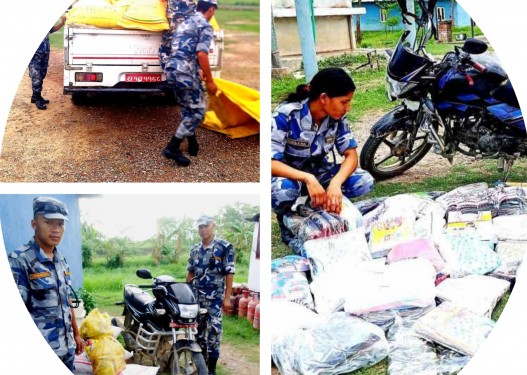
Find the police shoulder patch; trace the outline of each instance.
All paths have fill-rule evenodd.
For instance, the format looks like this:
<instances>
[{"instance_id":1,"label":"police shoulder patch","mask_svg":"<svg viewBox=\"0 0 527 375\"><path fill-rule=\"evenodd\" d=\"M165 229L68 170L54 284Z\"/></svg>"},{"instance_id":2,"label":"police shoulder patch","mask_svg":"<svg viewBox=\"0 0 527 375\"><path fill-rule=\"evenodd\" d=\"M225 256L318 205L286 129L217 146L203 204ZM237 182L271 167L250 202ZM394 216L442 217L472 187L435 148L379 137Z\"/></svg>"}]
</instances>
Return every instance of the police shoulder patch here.
<instances>
[{"instance_id":1,"label":"police shoulder patch","mask_svg":"<svg viewBox=\"0 0 527 375\"><path fill-rule=\"evenodd\" d=\"M41 273L37 273L29 274L29 279L32 280L39 279L52 276L50 272L39 272Z\"/></svg>"}]
</instances>

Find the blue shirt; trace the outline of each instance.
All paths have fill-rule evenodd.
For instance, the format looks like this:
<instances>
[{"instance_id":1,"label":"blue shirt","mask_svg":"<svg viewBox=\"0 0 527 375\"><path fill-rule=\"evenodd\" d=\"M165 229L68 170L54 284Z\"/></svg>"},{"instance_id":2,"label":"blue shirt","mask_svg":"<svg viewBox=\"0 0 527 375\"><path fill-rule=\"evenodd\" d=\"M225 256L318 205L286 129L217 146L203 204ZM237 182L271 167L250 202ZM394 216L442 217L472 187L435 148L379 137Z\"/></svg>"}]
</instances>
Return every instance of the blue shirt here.
<instances>
[{"instance_id":1,"label":"blue shirt","mask_svg":"<svg viewBox=\"0 0 527 375\"><path fill-rule=\"evenodd\" d=\"M344 155L345 151L358 146L347 120L345 117L335 120L327 116L317 128L310 113L308 99L301 102L283 103L277 107L272 116L271 143L271 159L280 161L294 168L308 172L316 172L321 168L334 165L327 160L326 156L335 148L340 155Z\"/></svg>"},{"instance_id":2,"label":"blue shirt","mask_svg":"<svg viewBox=\"0 0 527 375\"><path fill-rule=\"evenodd\" d=\"M41 333L59 357L74 352L76 345L73 334L71 309L68 298L70 290L71 280L70 271L65 259L57 249L53 250L54 256L53 261L48 257L35 241L31 239L29 243L9 253L8 259L20 294L30 314Z\"/></svg>"}]
</instances>

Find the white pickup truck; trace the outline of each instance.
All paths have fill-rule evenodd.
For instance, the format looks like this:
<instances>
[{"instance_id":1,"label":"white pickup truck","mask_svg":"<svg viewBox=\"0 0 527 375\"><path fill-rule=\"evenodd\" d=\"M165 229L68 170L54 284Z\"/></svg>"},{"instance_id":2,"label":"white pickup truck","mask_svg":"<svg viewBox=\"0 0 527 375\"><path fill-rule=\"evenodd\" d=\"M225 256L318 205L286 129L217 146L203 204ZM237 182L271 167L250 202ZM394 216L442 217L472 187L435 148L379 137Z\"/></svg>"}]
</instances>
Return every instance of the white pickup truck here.
<instances>
[{"instance_id":1,"label":"white pickup truck","mask_svg":"<svg viewBox=\"0 0 527 375\"><path fill-rule=\"evenodd\" d=\"M149 31L70 27L64 27L64 94L72 95L73 102L81 101L89 92L123 92L156 93L167 92L164 85L165 75L160 65L158 54L162 33ZM223 46L223 30L214 31L214 38L209 55L210 64L214 76L219 77L221 66L221 61Z\"/></svg>"}]
</instances>

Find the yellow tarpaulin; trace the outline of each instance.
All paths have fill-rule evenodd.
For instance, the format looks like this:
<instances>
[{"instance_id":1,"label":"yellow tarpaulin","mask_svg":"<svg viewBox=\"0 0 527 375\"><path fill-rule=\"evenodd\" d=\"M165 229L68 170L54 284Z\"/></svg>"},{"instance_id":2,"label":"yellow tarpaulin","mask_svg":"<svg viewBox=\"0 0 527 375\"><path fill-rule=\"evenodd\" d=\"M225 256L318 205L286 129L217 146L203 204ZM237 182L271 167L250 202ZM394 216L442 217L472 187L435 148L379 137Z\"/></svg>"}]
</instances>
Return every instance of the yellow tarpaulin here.
<instances>
[{"instance_id":1,"label":"yellow tarpaulin","mask_svg":"<svg viewBox=\"0 0 527 375\"><path fill-rule=\"evenodd\" d=\"M260 93L255 90L233 82L218 78L213 79L218 87L217 95L209 97L209 107L202 125L205 128L225 134L232 138L240 138L258 134L260 125Z\"/></svg>"}]
</instances>

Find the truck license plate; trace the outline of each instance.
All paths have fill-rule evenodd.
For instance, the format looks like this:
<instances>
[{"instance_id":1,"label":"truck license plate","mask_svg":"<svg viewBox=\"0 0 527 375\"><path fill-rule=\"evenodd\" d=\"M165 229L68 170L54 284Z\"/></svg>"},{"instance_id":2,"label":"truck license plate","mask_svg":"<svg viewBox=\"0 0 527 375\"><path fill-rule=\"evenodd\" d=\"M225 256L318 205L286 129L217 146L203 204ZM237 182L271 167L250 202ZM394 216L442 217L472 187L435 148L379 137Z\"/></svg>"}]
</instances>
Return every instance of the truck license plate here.
<instances>
[{"instance_id":1,"label":"truck license plate","mask_svg":"<svg viewBox=\"0 0 527 375\"><path fill-rule=\"evenodd\" d=\"M145 73L137 73L135 74L125 74L125 82L133 82L137 83L142 82L161 82L162 80L162 76L161 74L149 73L151 74Z\"/></svg>"}]
</instances>

